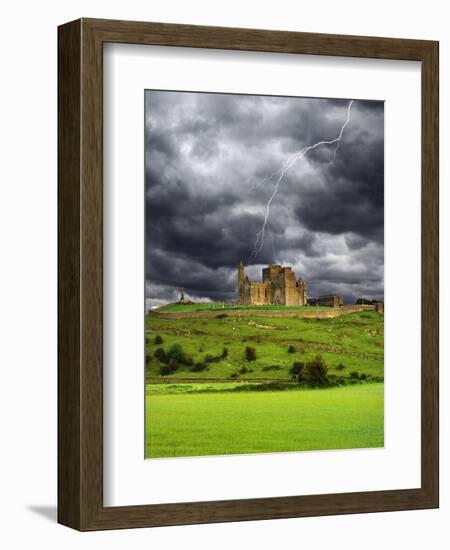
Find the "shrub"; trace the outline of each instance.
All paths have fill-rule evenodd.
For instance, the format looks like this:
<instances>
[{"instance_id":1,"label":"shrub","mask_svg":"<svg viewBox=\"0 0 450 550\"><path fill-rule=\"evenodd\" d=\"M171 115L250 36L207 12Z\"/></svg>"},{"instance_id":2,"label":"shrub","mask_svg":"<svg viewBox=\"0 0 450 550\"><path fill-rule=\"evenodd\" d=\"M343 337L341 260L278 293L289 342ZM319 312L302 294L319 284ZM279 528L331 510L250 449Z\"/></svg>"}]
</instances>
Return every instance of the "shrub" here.
<instances>
[{"instance_id":1,"label":"shrub","mask_svg":"<svg viewBox=\"0 0 450 550\"><path fill-rule=\"evenodd\" d=\"M269 365L271 366L266 366L262 368L262 371L277 371L281 369L282 368L278 365Z\"/></svg>"},{"instance_id":2,"label":"shrub","mask_svg":"<svg viewBox=\"0 0 450 550\"><path fill-rule=\"evenodd\" d=\"M151 363L152 359L151 355L148 353L146 353L145 360L146 365L149 365Z\"/></svg>"},{"instance_id":3,"label":"shrub","mask_svg":"<svg viewBox=\"0 0 450 550\"><path fill-rule=\"evenodd\" d=\"M227 317L227 315L223 313L219 314L215 316L217 319L222 319Z\"/></svg>"},{"instance_id":4,"label":"shrub","mask_svg":"<svg viewBox=\"0 0 450 550\"><path fill-rule=\"evenodd\" d=\"M226 347L224 347L222 353L221 358L224 359L228 358L229 354L228 348Z\"/></svg>"},{"instance_id":5,"label":"shrub","mask_svg":"<svg viewBox=\"0 0 450 550\"><path fill-rule=\"evenodd\" d=\"M163 376L173 374L178 369L178 365L177 364L173 362L168 362L170 363L161 366L160 369L160 374Z\"/></svg>"},{"instance_id":6,"label":"shrub","mask_svg":"<svg viewBox=\"0 0 450 550\"><path fill-rule=\"evenodd\" d=\"M191 369L192 372L201 372L207 369L207 364L203 362L197 362Z\"/></svg>"},{"instance_id":7,"label":"shrub","mask_svg":"<svg viewBox=\"0 0 450 550\"><path fill-rule=\"evenodd\" d=\"M235 379L238 378L239 375L236 371L234 374L233 372L230 376L231 379Z\"/></svg>"},{"instance_id":8,"label":"shrub","mask_svg":"<svg viewBox=\"0 0 450 550\"><path fill-rule=\"evenodd\" d=\"M349 376L351 377L349 378L356 380L360 379L360 376L358 372L356 371L352 371Z\"/></svg>"},{"instance_id":9,"label":"shrub","mask_svg":"<svg viewBox=\"0 0 450 550\"><path fill-rule=\"evenodd\" d=\"M162 344L163 342L163 338L159 335L157 335L154 340L154 343L158 345Z\"/></svg>"},{"instance_id":10,"label":"shrub","mask_svg":"<svg viewBox=\"0 0 450 550\"><path fill-rule=\"evenodd\" d=\"M240 384L235 386L232 390L227 390L234 392L256 392L273 391L288 390L292 389L292 384L289 382L275 381L266 383L262 383Z\"/></svg>"},{"instance_id":11,"label":"shrub","mask_svg":"<svg viewBox=\"0 0 450 550\"><path fill-rule=\"evenodd\" d=\"M312 387L323 387L329 385L329 381L327 373L328 369L323 359L319 353L312 361L307 362L305 366L304 371L303 379Z\"/></svg>"},{"instance_id":12,"label":"shrub","mask_svg":"<svg viewBox=\"0 0 450 550\"><path fill-rule=\"evenodd\" d=\"M154 355L159 361L163 363L167 363L169 362L169 358L163 348L158 348L154 353Z\"/></svg>"},{"instance_id":13,"label":"shrub","mask_svg":"<svg viewBox=\"0 0 450 550\"><path fill-rule=\"evenodd\" d=\"M210 354L207 354L204 359L204 362L207 363L211 363L218 362L220 361L222 357L220 356L214 356Z\"/></svg>"},{"instance_id":14,"label":"shrub","mask_svg":"<svg viewBox=\"0 0 450 550\"><path fill-rule=\"evenodd\" d=\"M256 359L256 351L254 347L248 346L247 346L245 350L245 356L247 361L255 361Z\"/></svg>"},{"instance_id":15,"label":"shrub","mask_svg":"<svg viewBox=\"0 0 450 550\"><path fill-rule=\"evenodd\" d=\"M331 386L347 385L348 379L345 378L341 376L338 376L334 374L330 374L328 377L330 387Z\"/></svg>"},{"instance_id":16,"label":"shrub","mask_svg":"<svg viewBox=\"0 0 450 550\"><path fill-rule=\"evenodd\" d=\"M161 362L167 365L171 364L173 369L178 369L181 365L190 366L194 365L193 359L184 353L182 346L178 344L173 344L170 348L167 353L162 347L157 349L154 354L157 359ZM170 374L168 371L164 374Z\"/></svg>"},{"instance_id":17,"label":"shrub","mask_svg":"<svg viewBox=\"0 0 450 550\"><path fill-rule=\"evenodd\" d=\"M253 372L253 369L250 369L244 366L239 370L240 375L241 374L244 374Z\"/></svg>"},{"instance_id":18,"label":"shrub","mask_svg":"<svg viewBox=\"0 0 450 550\"><path fill-rule=\"evenodd\" d=\"M288 349L288 353L293 354L294 352L295 354L297 350L296 349L293 345L290 345Z\"/></svg>"},{"instance_id":19,"label":"shrub","mask_svg":"<svg viewBox=\"0 0 450 550\"><path fill-rule=\"evenodd\" d=\"M170 360L175 360L173 361L181 362L185 355L182 346L179 344L173 344L169 349L168 353L167 351L167 356L168 356Z\"/></svg>"},{"instance_id":20,"label":"shrub","mask_svg":"<svg viewBox=\"0 0 450 550\"><path fill-rule=\"evenodd\" d=\"M290 375L291 373L292 377L299 381L299 382L303 380L303 377L305 365L303 362L294 362L293 365L290 370Z\"/></svg>"},{"instance_id":21,"label":"shrub","mask_svg":"<svg viewBox=\"0 0 450 550\"><path fill-rule=\"evenodd\" d=\"M179 344L172 345L167 353L167 356L170 362L177 364L177 366L183 365L188 366L192 366L194 363L192 358L185 354L181 345Z\"/></svg>"},{"instance_id":22,"label":"shrub","mask_svg":"<svg viewBox=\"0 0 450 550\"><path fill-rule=\"evenodd\" d=\"M368 377L366 373L361 373L359 377L360 380L367 380Z\"/></svg>"},{"instance_id":23,"label":"shrub","mask_svg":"<svg viewBox=\"0 0 450 550\"><path fill-rule=\"evenodd\" d=\"M346 368L344 364L340 363L336 366L336 369L337 371L341 371L345 369Z\"/></svg>"}]
</instances>

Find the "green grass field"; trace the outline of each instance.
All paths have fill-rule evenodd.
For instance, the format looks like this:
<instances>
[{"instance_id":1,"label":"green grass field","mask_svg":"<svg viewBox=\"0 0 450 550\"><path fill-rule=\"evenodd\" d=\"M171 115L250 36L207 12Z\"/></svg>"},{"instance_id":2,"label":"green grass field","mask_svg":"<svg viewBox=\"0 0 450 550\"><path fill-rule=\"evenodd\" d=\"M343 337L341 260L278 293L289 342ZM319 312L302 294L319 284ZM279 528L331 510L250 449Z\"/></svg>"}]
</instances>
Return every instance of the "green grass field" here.
<instances>
[{"instance_id":1,"label":"green grass field","mask_svg":"<svg viewBox=\"0 0 450 550\"><path fill-rule=\"evenodd\" d=\"M161 384L147 385L146 408L146 458L258 453L311 450L382 447L384 443L383 384L373 383L314 390L300 390L228 393L221 391L210 393L185 393Z\"/></svg>"},{"instance_id":2,"label":"green grass field","mask_svg":"<svg viewBox=\"0 0 450 550\"><path fill-rule=\"evenodd\" d=\"M211 318L164 319L153 316L146 317L146 377L153 382L160 376L161 362L153 355L158 347L167 351L172 344L180 344L194 362L203 361L206 355L220 355L225 347L228 351L228 357L220 362L209 364L207 370L195 373L188 367L182 367L170 376L173 380L190 378L207 379L216 378L225 379L239 379L265 378L285 380L290 378L289 371L294 361L309 361L319 352L326 362L331 373L347 376L354 371L377 377L384 376L384 345L383 316L373 311L366 311L333 318L313 318L235 317ZM256 351L256 361L248 362L245 357L245 346L253 346ZM156 335L164 341L160 344L155 344ZM296 353L288 353L289 346L294 346ZM335 370L340 365L344 365L342 370ZM244 367L248 372L240 373Z\"/></svg>"},{"instance_id":3,"label":"green grass field","mask_svg":"<svg viewBox=\"0 0 450 550\"><path fill-rule=\"evenodd\" d=\"M146 319L146 457L200 456L208 455L376 447L383 446L384 407L383 401L384 353L383 315L371 310L329 318L273 317L253 315L249 317L230 316L206 318L168 319L150 315ZM295 362L308 362L318 354L322 355L328 369L328 376L340 379L341 386L321 389L310 389L292 381L290 370ZM162 375L163 362L154 355L157 349L168 352L174 344L180 345L192 364L178 364L174 372ZM256 359L248 362L244 351L248 345L256 350ZM200 362L206 367L201 372L195 371L195 365ZM208 355L216 359L212 362L204 362Z\"/></svg>"}]
</instances>

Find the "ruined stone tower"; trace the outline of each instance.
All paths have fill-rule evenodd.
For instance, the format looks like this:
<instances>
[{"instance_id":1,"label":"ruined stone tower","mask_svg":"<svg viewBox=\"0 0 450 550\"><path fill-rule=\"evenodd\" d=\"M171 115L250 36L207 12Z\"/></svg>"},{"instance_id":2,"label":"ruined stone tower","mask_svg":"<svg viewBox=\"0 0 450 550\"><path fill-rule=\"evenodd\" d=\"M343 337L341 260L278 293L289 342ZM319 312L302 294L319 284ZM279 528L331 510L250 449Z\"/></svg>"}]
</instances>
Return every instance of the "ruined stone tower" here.
<instances>
[{"instance_id":1,"label":"ruined stone tower","mask_svg":"<svg viewBox=\"0 0 450 550\"><path fill-rule=\"evenodd\" d=\"M253 282L246 276L242 260L238 269L237 285L238 303L244 305L269 305L304 306L307 302L307 294L305 282L300 278L296 281L296 276L291 267L282 267L279 265L270 265L262 270L262 282Z\"/></svg>"},{"instance_id":2,"label":"ruined stone tower","mask_svg":"<svg viewBox=\"0 0 450 550\"><path fill-rule=\"evenodd\" d=\"M239 265L237 277L238 300L239 302L239 297L243 294L244 290L245 276L245 272L243 262L241 261Z\"/></svg>"}]
</instances>

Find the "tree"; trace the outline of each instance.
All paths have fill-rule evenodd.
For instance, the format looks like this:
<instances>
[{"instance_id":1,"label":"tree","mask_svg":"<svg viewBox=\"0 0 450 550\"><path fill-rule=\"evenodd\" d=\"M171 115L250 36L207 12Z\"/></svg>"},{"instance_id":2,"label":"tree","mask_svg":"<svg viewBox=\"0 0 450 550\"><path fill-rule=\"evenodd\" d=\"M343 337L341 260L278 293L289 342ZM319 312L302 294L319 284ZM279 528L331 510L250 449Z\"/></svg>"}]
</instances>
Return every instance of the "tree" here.
<instances>
[{"instance_id":1,"label":"tree","mask_svg":"<svg viewBox=\"0 0 450 550\"><path fill-rule=\"evenodd\" d=\"M174 360L181 363L184 357L183 347L179 344L173 344L169 349L167 353L169 359Z\"/></svg>"},{"instance_id":2,"label":"tree","mask_svg":"<svg viewBox=\"0 0 450 550\"><path fill-rule=\"evenodd\" d=\"M297 380L299 382L303 381L303 378L305 366L304 362L294 362L292 368L291 366L290 372L293 378Z\"/></svg>"},{"instance_id":3,"label":"tree","mask_svg":"<svg viewBox=\"0 0 450 550\"><path fill-rule=\"evenodd\" d=\"M306 363L304 373L304 380L312 387L323 387L329 385L328 372L328 368L325 362L320 354L317 354L313 360Z\"/></svg>"},{"instance_id":4,"label":"tree","mask_svg":"<svg viewBox=\"0 0 450 550\"><path fill-rule=\"evenodd\" d=\"M157 359L163 363L168 363L169 361L169 359L164 349L162 348L157 348L159 349L155 350L154 355Z\"/></svg>"}]
</instances>

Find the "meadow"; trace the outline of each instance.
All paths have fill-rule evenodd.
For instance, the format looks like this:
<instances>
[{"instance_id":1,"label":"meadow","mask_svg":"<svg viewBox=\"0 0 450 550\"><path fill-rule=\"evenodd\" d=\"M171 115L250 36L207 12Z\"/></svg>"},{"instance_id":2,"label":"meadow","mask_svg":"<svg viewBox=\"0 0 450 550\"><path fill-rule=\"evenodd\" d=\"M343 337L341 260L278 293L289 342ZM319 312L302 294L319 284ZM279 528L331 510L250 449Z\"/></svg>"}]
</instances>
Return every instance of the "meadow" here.
<instances>
[{"instance_id":1,"label":"meadow","mask_svg":"<svg viewBox=\"0 0 450 550\"><path fill-rule=\"evenodd\" d=\"M376 447L383 446L384 406L384 342L383 315L371 310L329 318L236 316L172 319L149 315L146 320L146 457L166 457ZM292 371L294 364L307 364L319 355L326 366L328 387L312 389L295 378ZM182 351L182 361L176 361L174 370L167 369L168 357L174 348ZM250 361L246 352L249 347L255 351Z\"/></svg>"},{"instance_id":2,"label":"meadow","mask_svg":"<svg viewBox=\"0 0 450 550\"><path fill-rule=\"evenodd\" d=\"M284 391L246 392L229 392L195 393L173 392L162 385L147 385L146 408L146 458L239 454L332 449L382 447L384 443L383 383L372 383L313 390L297 389Z\"/></svg>"},{"instance_id":3,"label":"meadow","mask_svg":"<svg viewBox=\"0 0 450 550\"><path fill-rule=\"evenodd\" d=\"M256 316L242 317L168 319L149 315L146 319L146 375L149 382L156 382L161 376L161 363L154 354L159 347L167 352L173 344L181 345L183 350L195 363L208 361L208 357L221 357L226 347L227 355L219 361L207 363L206 370L197 372L190 366L182 365L169 377L175 379L221 379L250 380L255 378L285 380L290 379L290 370L294 362L310 360L320 353L327 365L330 374L348 377L353 372L381 379L384 374L384 344L383 315L372 311L364 311L333 318L261 317ZM254 361L247 361L245 351L247 345L255 349L256 357ZM162 343L156 344L156 339Z\"/></svg>"}]
</instances>

